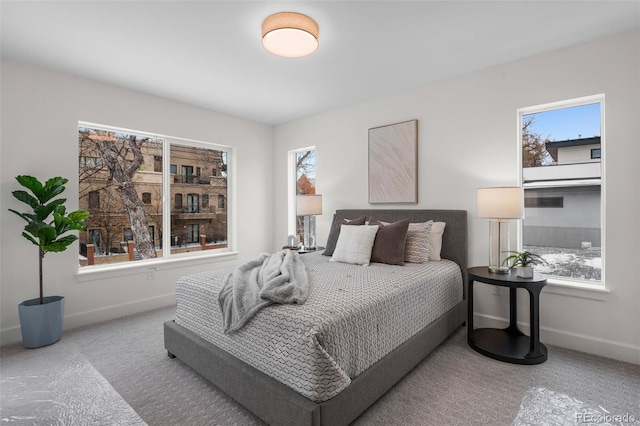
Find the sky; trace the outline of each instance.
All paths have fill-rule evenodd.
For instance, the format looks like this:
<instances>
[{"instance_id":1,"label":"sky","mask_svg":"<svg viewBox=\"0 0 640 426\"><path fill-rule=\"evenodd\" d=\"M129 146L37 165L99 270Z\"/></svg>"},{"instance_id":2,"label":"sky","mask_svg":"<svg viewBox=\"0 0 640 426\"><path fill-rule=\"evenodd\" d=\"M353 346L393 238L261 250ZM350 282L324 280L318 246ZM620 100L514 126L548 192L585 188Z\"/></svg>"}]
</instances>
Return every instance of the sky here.
<instances>
[{"instance_id":1,"label":"sky","mask_svg":"<svg viewBox=\"0 0 640 426\"><path fill-rule=\"evenodd\" d=\"M600 115L600 103L583 105L541 112L523 116L526 117L535 116L534 131L541 134L543 138L549 137L551 141L557 141L597 136L601 136Z\"/></svg>"}]
</instances>

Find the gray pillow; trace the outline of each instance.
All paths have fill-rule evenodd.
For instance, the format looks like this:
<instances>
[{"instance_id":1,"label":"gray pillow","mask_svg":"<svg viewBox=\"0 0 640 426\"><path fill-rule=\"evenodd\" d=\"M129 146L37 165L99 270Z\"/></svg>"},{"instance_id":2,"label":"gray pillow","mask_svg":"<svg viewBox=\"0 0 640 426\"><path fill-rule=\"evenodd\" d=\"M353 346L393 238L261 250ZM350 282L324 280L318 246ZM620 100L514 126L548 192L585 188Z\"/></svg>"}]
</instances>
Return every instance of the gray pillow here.
<instances>
[{"instance_id":1,"label":"gray pillow","mask_svg":"<svg viewBox=\"0 0 640 426\"><path fill-rule=\"evenodd\" d=\"M332 223L327 241L323 255L328 256L332 256L334 252L340 233L341 225L364 225L366 220L364 216L356 219L350 220L345 219L337 214L334 214Z\"/></svg>"},{"instance_id":2,"label":"gray pillow","mask_svg":"<svg viewBox=\"0 0 640 426\"><path fill-rule=\"evenodd\" d=\"M405 219L392 223L386 225L374 218L369 218L369 225L378 225L379 229L376 235L371 255L370 261L394 265L404 265L405 249L406 237L409 225L409 219Z\"/></svg>"}]
</instances>

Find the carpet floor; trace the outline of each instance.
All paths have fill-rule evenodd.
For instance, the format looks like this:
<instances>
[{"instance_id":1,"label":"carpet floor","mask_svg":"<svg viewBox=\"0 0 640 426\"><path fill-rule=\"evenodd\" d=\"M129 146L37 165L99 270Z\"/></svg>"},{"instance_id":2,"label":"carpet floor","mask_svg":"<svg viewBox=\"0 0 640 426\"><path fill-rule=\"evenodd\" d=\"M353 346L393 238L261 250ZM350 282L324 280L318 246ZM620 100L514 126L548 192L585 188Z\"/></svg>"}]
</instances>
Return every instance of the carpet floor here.
<instances>
[{"instance_id":1,"label":"carpet floor","mask_svg":"<svg viewBox=\"0 0 640 426\"><path fill-rule=\"evenodd\" d=\"M169 307L65 332L60 342L47 348L27 350L18 345L0 348L0 422L4 424L127 425L264 425L261 421L178 360L168 358L163 346L163 322L174 318L175 308ZM627 424L640 423L640 366L616 361L548 345L550 358L541 365L523 366L499 362L478 354L466 345L466 328L461 328L356 420L353 425L518 425ZM62 375L54 381L65 389L75 389L81 399L92 403L67 404L72 412L60 423L37 413L53 413L51 407L69 400L68 392L51 391L45 399L34 396L48 385L41 380L27 380L34 372L67 368L72 360L90 379L60 385L68 376ZM121 404L120 398L133 409L134 414ZM112 404L116 409L104 410ZM114 410L121 414L114 418Z\"/></svg>"}]
</instances>

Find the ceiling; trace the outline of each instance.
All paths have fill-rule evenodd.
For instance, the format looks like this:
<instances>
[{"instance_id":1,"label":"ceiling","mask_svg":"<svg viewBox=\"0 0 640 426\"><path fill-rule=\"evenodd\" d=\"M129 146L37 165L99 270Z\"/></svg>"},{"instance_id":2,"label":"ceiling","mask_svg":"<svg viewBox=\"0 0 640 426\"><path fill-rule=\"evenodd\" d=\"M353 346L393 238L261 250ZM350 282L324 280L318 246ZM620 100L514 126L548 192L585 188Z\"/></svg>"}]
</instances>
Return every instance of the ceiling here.
<instances>
[{"instance_id":1,"label":"ceiling","mask_svg":"<svg viewBox=\"0 0 640 426\"><path fill-rule=\"evenodd\" d=\"M263 1L1 1L1 57L30 63L268 124L276 125L326 111L396 93L437 81L613 34L640 27L640 1L307 1L285 2ZM313 55L302 58L281 58L268 53L261 45L261 22L270 14L281 11L294 11L310 15L320 27L320 47Z\"/></svg>"}]
</instances>

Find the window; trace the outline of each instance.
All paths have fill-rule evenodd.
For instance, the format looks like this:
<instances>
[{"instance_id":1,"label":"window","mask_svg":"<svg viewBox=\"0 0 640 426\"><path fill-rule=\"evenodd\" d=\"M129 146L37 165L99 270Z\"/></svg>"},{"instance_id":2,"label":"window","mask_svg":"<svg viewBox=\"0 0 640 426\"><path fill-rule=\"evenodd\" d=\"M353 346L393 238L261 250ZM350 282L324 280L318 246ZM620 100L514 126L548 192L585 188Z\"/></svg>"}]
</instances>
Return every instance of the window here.
<instances>
[{"instance_id":1,"label":"window","mask_svg":"<svg viewBox=\"0 0 640 426\"><path fill-rule=\"evenodd\" d=\"M601 151L605 140L601 133L604 96L595 96L535 107L521 109L518 114L521 121L522 175L525 197L525 217L522 223L522 248L542 256L549 264L535 267L542 272L556 278L601 285L603 280L602 194L603 188L602 182Z\"/></svg>"},{"instance_id":2,"label":"window","mask_svg":"<svg viewBox=\"0 0 640 426\"><path fill-rule=\"evenodd\" d=\"M294 169L295 183L295 195L306 194L316 194L315 183L316 183L315 178L316 174L315 165L315 149L304 149L302 150L294 151L295 171ZM296 216L296 228L295 234L300 242L303 241L304 229L304 216ZM295 196L292 204L295 206ZM312 216L312 221L316 218Z\"/></svg>"},{"instance_id":3,"label":"window","mask_svg":"<svg viewBox=\"0 0 640 426\"><path fill-rule=\"evenodd\" d=\"M527 195L524 200L525 202L525 208L563 208L564 202L564 197L557 197L543 196L537 197L532 191L528 191Z\"/></svg>"},{"instance_id":4,"label":"window","mask_svg":"<svg viewBox=\"0 0 640 426\"><path fill-rule=\"evenodd\" d=\"M181 183L192 183L193 181L193 166L184 166L184 164L181 168Z\"/></svg>"},{"instance_id":5,"label":"window","mask_svg":"<svg viewBox=\"0 0 640 426\"><path fill-rule=\"evenodd\" d=\"M198 213L199 211L199 195L197 194L188 194L187 197L187 213Z\"/></svg>"},{"instance_id":6,"label":"window","mask_svg":"<svg viewBox=\"0 0 640 426\"><path fill-rule=\"evenodd\" d=\"M200 224L188 224L187 227L187 242L190 243L199 243L200 238L199 225Z\"/></svg>"},{"instance_id":7,"label":"window","mask_svg":"<svg viewBox=\"0 0 640 426\"><path fill-rule=\"evenodd\" d=\"M214 168L212 170L212 176L215 177L217 176L217 170L218 169Z\"/></svg>"},{"instance_id":8,"label":"window","mask_svg":"<svg viewBox=\"0 0 640 426\"><path fill-rule=\"evenodd\" d=\"M102 162L101 158L97 157L87 157L81 156L79 162L80 167L83 168L94 169L98 169L102 167Z\"/></svg>"},{"instance_id":9,"label":"window","mask_svg":"<svg viewBox=\"0 0 640 426\"><path fill-rule=\"evenodd\" d=\"M225 199L228 195L226 173L215 180L201 177L202 170L227 169L228 148L202 142L191 141L80 123L78 130L79 156L79 206L92 212L86 223L86 228L92 230L79 233L81 248L97 239L104 249L96 251L92 264L107 265L130 261L122 241L134 241L134 260L146 260L178 256L192 256L201 249L227 249L227 212ZM208 208L211 195L223 199L222 207L211 213ZM204 235L208 247L200 247L200 235ZM81 257L80 266L88 267L88 259ZM187 244L198 242L197 246L185 249ZM207 208L201 210L200 199ZM186 194L186 206L182 201ZM172 248L162 251L163 246ZM163 170L170 170L166 176ZM142 205L144 209L135 208Z\"/></svg>"},{"instance_id":10,"label":"window","mask_svg":"<svg viewBox=\"0 0 640 426\"><path fill-rule=\"evenodd\" d=\"M224 209L225 207L225 200L224 195L220 195L222 194L218 195L218 208L220 209Z\"/></svg>"},{"instance_id":11,"label":"window","mask_svg":"<svg viewBox=\"0 0 640 426\"><path fill-rule=\"evenodd\" d=\"M225 201L216 210L208 208L211 197L224 200L228 195L226 177L216 179L202 178L202 170L211 170L215 165L222 164L226 165L226 151L211 149L200 146L190 146L173 143L170 149L172 159L180 159L181 169L181 178L170 184L171 191L184 191L186 195L186 206L182 205L181 214L175 215L171 222L172 253L180 253L186 244L199 242L200 235L205 235L206 246L227 247L227 210Z\"/></svg>"},{"instance_id":12,"label":"window","mask_svg":"<svg viewBox=\"0 0 640 426\"><path fill-rule=\"evenodd\" d=\"M90 191L89 193L88 204L89 210L99 209L100 207L100 193L97 191Z\"/></svg>"}]
</instances>

